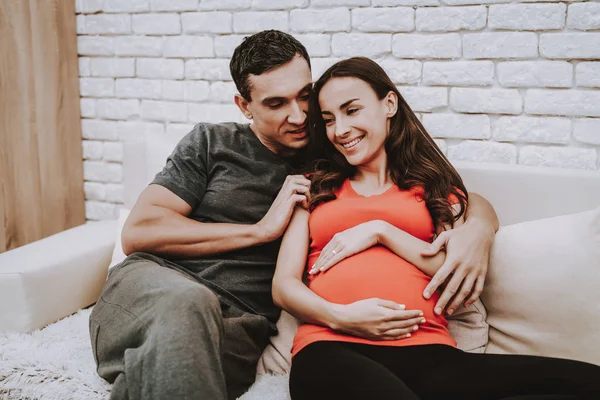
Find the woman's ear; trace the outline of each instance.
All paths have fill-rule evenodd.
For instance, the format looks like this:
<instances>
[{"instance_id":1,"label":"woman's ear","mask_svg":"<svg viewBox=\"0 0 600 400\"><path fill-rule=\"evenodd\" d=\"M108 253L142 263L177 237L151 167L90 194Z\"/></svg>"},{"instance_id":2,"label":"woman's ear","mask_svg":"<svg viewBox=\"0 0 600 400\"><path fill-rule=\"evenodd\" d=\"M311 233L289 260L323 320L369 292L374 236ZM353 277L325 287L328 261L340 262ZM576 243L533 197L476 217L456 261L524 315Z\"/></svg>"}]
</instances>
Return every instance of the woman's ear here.
<instances>
[{"instance_id":1,"label":"woman's ear","mask_svg":"<svg viewBox=\"0 0 600 400\"><path fill-rule=\"evenodd\" d=\"M393 91L389 91L384 100L384 104L387 108L387 117L389 118L394 117L398 109L398 98L397 94Z\"/></svg>"}]
</instances>

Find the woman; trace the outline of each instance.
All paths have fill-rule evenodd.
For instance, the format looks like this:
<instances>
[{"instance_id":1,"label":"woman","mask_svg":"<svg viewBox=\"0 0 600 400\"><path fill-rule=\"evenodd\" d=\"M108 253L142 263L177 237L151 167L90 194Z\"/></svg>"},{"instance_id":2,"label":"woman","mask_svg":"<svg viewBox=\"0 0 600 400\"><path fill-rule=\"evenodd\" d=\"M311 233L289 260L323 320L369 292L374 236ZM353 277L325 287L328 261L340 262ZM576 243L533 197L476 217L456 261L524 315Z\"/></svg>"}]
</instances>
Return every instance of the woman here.
<instances>
[{"instance_id":1,"label":"woman","mask_svg":"<svg viewBox=\"0 0 600 400\"><path fill-rule=\"evenodd\" d=\"M420 254L437 232L462 223L468 197L460 177L432 140L382 68L368 58L353 58L336 63L316 82L310 104L311 142L316 161L310 175L311 183L309 211L297 207L283 239L273 283L273 295L276 303L304 321L294 341L290 388L292 399L517 399L575 398L600 399L600 367L576 361L528 356L476 354L461 352L448 332L446 318L433 312L437 297L426 300L421 294L432 276L444 262L444 252L432 258L423 258ZM307 268L308 286L301 281Z\"/></svg>"}]
</instances>

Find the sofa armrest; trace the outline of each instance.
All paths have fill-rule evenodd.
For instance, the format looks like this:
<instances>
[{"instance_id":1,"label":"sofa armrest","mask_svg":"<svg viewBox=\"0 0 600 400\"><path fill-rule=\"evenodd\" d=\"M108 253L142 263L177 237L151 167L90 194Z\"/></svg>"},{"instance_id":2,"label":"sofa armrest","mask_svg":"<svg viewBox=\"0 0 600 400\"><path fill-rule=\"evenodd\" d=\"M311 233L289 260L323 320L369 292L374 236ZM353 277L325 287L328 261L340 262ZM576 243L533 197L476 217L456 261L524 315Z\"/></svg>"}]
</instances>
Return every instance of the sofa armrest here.
<instances>
[{"instance_id":1,"label":"sofa armrest","mask_svg":"<svg viewBox=\"0 0 600 400\"><path fill-rule=\"evenodd\" d=\"M43 327L96 302L105 281L115 241L116 221L103 221L88 223L51 236L7 252L0 254L0 332L13 331L26 333Z\"/></svg>"}]
</instances>

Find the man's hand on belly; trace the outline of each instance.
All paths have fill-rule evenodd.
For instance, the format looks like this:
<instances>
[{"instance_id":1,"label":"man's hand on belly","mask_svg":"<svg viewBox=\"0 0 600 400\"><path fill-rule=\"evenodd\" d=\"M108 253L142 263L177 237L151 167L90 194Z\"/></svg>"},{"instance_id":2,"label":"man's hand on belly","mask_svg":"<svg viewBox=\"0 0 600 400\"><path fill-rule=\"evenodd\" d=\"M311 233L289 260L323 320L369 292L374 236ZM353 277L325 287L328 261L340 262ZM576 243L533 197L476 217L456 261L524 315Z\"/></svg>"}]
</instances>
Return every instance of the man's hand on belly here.
<instances>
[{"instance_id":1,"label":"man's hand on belly","mask_svg":"<svg viewBox=\"0 0 600 400\"><path fill-rule=\"evenodd\" d=\"M418 326L426 322L424 318L422 310L405 310L405 306L396 303L392 301L375 298L371 298L344 305L340 305L336 311L337 319L333 329L355 336L371 340L396 340L410 337L412 333L418 330Z\"/></svg>"}]
</instances>

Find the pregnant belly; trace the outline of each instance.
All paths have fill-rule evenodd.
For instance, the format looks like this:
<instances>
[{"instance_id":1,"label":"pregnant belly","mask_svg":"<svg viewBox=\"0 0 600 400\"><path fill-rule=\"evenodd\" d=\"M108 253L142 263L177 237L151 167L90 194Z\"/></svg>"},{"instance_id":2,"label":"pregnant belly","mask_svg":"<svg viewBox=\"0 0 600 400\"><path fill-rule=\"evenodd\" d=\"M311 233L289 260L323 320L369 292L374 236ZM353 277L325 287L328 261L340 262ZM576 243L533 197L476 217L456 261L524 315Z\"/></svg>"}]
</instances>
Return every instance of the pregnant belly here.
<instances>
[{"instance_id":1,"label":"pregnant belly","mask_svg":"<svg viewBox=\"0 0 600 400\"><path fill-rule=\"evenodd\" d=\"M406 310L422 310L427 321L447 325L445 318L437 316L432 312L439 297L439 293L434 294L428 301L421 295L431 279L417 268L383 246L375 246L340 262L327 271L313 277L309 276L308 286L318 295L331 302L341 304L347 304L360 300L371 298L377 298L394 301L406 305ZM317 252L310 255L308 265L311 267L321 253Z\"/></svg>"}]
</instances>

